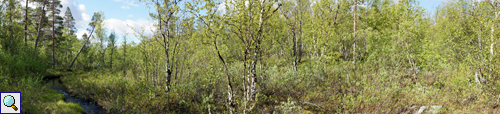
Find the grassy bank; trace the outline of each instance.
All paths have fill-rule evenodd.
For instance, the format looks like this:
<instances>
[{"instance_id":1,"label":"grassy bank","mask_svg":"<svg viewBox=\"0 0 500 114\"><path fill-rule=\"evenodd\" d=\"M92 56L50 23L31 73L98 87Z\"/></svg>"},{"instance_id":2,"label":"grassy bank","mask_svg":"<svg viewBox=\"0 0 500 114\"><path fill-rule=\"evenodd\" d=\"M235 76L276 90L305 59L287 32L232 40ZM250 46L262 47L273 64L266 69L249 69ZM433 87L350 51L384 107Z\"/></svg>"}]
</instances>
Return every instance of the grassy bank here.
<instances>
[{"instance_id":1,"label":"grassy bank","mask_svg":"<svg viewBox=\"0 0 500 114\"><path fill-rule=\"evenodd\" d=\"M68 103L64 102L64 95L63 95L56 91L44 86L42 83L42 76L37 75L20 77L15 79L10 78L6 76L0 76L1 84L0 91L5 92L21 92L22 101L21 103L22 109L20 110L24 113L33 113L37 114L46 113L46 114L53 113L59 114L60 113L86 113L78 104L72 103Z\"/></svg>"},{"instance_id":2,"label":"grassy bank","mask_svg":"<svg viewBox=\"0 0 500 114\"><path fill-rule=\"evenodd\" d=\"M71 94L83 99L93 100L99 104L97 105L103 106L107 110L113 113L157 113L166 112L165 106L168 106L167 101L166 97L158 95L163 93L158 86L156 87L148 86L132 78L122 76L121 73L114 74L108 73L100 73L99 75L95 72L90 72L82 74L66 76L62 78L62 82L68 89Z\"/></svg>"},{"instance_id":3,"label":"grassy bank","mask_svg":"<svg viewBox=\"0 0 500 114\"><path fill-rule=\"evenodd\" d=\"M44 86L43 82L44 76L63 75L56 72L63 72L59 70L45 70L49 68L46 64L39 62L43 59L36 57L30 57L31 53L23 53L22 51L15 54L6 53L5 50L0 50L0 92L21 92L22 101L20 102L21 106L21 113L48 114L72 113L74 114L81 113L86 113L78 104L72 103L68 103L64 102L64 96L57 91L53 90L48 87Z\"/></svg>"},{"instance_id":4,"label":"grassy bank","mask_svg":"<svg viewBox=\"0 0 500 114\"><path fill-rule=\"evenodd\" d=\"M424 112L433 111L443 113L494 113L499 111L495 96L483 90L481 85L476 84L473 80L473 75L468 74L468 68L462 66L450 67L446 66L429 71L416 69L412 70L404 67L386 67L380 64L359 64L357 68L364 68L355 72L348 70L353 68L348 61L331 66L314 63L307 63L299 66L299 70L308 71L304 73L292 71L275 66L268 69L258 87L257 101L250 110L254 112L271 113L287 113L296 112L301 113L342 112L383 112L387 113L406 112L415 112L422 106L441 106L435 110L428 109ZM216 112L227 113L227 94L225 88L219 83L225 83L221 73L194 73L190 75L180 77L174 82L172 91L165 93L164 86L160 84L155 86L147 76L136 76L130 71L125 75L121 72L112 73L108 72L99 73L91 72L63 77L62 81L71 93L85 99L92 99L113 113L165 113L170 112L201 113ZM240 64L233 64L229 68L235 76L233 80L236 96L236 110L242 110L244 101L241 96L242 88L238 71Z\"/></svg>"}]
</instances>

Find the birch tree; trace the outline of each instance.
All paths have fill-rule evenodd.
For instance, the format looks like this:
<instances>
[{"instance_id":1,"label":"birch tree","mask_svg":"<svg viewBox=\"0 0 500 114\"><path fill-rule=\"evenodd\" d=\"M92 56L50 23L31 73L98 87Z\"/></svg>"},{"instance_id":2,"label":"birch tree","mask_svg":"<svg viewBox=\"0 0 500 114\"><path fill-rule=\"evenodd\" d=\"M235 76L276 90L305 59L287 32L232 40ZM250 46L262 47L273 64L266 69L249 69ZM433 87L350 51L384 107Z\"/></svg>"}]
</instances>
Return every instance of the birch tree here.
<instances>
[{"instance_id":1,"label":"birch tree","mask_svg":"<svg viewBox=\"0 0 500 114\"><path fill-rule=\"evenodd\" d=\"M274 14L282 5L273 1L259 0L261 1L225 1L227 6L232 6L230 7L226 7L226 13L224 14L227 26L229 26L229 30L242 41L244 48L244 69L244 73L242 77L243 81L244 93L244 106L243 113L246 113L248 109L251 111L255 105L255 97L257 93L257 78L258 72L256 68L259 59L261 55L261 46L260 46L262 39L266 20ZM254 102L250 105L248 103L250 102Z\"/></svg>"},{"instance_id":2,"label":"birch tree","mask_svg":"<svg viewBox=\"0 0 500 114\"><path fill-rule=\"evenodd\" d=\"M293 69L294 71L298 71L297 67L298 61L298 56L297 52L298 54L297 41L297 33L295 20L290 19L288 15L287 17L287 13L285 13L282 9L281 11L282 15L284 16L286 20L289 27L290 27L293 45L292 48L292 52L293 62L292 60Z\"/></svg>"},{"instance_id":3,"label":"birch tree","mask_svg":"<svg viewBox=\"0 0 500 114\"><path fill-rule=\"evenodd\" d=\"M175 18L175 14L176 14L181 10L179 6L182 0L165 0L161 1L157 0L138 0L140 1L147 2L151 2L155 5L156 13L150 13L151 18L159 20L158 21L158 27L157 31L159 35L162 38L155 38L155 40L162 43L164 54L165 52L165 67L166 75L165 88L166 92L170 92L170 86L172 74L172 66L170 60L171 59L170 52L171 54L170 46L171 42L170 41L170 37L172 37L170 28L170 26L174 20L173 19ZM157 40L160 39L161 41Z\"/></svg>"},{"instance_id":4,"label":"birch tree","mask_svg":"<svg viewBox=\"0 0 500 114\"><path fill-rule=\"evenodd\" d=\"M491 0L486 1L489 3L493 10L494 14L494 18L492 19L491 28L490 41L491 39L490 52L492 58L494 54L494 47L495 43L494 38L495 38L494 34L495 30L496 21L498 18L499 13L497 9L499 2L498 4L498 0L493 1Z\"/></svg>"},{"instance_id":5,"label":"birch tree","mask_svg":"<svg viewBox=\"0 0 500 114\"><path fill-rule=\"evenodd\" d=\"M354 14L353 19L353 64L357 63L356 62L356 39L357 41L356 36L356 17L357 19L356 15L357 5L357 0L354 0L354 5L353 12L354 12L353 16ZM354 69L356 69L355 65L354 64Z\"/></svg>"},{"instance_id":6,"label":"birch tree","mask_svg":"<svg viewBox=\"0 0 500 114\"><path fill-rule=\"evenodd\" d=\"M233 114L234 109L235 105L234 101L233 86L231 80L232 76L229 72L226 61L219 51L217 43L217 38L225 34L221 34L219 31L223 28L224 24L219 22L223 20L223 18L219 16L217 10L212 8L221 4L215 2L211 0L200 0L195 2L193 3L195 4L188 3L186 7L189 11L193 15L198 19L199 19L204 26L206 26L207 31L206 36L213 40L213 45L216 52L215 56L219 59L223 66L224 72L226 76L227 82L228 104L227 103L229 114ZM195 11L199 11L200 10L207 10L206 14L200 14ZM197 6L203 6L201 7L195 7ZM196 4L199 3L201 4Z\"/></svg>"}]
</instances>

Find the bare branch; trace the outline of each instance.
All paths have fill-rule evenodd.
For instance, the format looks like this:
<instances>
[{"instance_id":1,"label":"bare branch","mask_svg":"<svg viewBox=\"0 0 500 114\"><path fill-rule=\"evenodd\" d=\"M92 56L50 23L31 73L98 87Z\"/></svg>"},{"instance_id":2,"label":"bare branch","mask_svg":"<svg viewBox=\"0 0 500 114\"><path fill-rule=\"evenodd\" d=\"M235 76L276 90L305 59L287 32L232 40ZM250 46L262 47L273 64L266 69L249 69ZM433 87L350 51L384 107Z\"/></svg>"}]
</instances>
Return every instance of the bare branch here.
<instances>
[{"instance_id":1,"label":"bare branch","mask_svg":"<svg viewBox=\"0 0 500 114\"><path fill-rule=\"evenodd\" d=\"M264 20L268 20L266 19L268 18L274 14L282 5L283 4L278 4L278 7L269 15L264 18Z\"/></svg>"}]
</instances>

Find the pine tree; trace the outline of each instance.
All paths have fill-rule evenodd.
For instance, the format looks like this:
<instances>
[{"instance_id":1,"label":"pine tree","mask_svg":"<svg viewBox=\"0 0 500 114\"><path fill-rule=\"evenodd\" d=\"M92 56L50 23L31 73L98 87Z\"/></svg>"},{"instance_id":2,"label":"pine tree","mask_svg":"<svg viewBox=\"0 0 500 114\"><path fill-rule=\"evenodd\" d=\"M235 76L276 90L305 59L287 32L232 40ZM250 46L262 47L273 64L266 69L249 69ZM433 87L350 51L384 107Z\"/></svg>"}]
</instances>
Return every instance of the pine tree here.
<instances>
[{"instance_id":1,"label":"pine tree","mask_svg":"<svg viewBox=\"0 0 500 114\"><path fill-rule=\"evenodd\" d=\"M60 10L59 8L62 8L62 5L61 5L59 0L52 0L50 4L49 2L49 9L47 10L51 11L50 15L51 15L49 20L51 20L52 26L52 69L54 69L56 64L55 57L55 48L56 30L56 25L54 24L58 23L59 25L57 33L57 36L61 36L62 34L62 30L61 32L62 25L59 23L62 23L63 20L62 19L59 15L61 11Z\"/></svg>"},{"instance_id":2,"label":"pine tree","mask_svg":"<svg viewBox=\"0 0 500 114\"><path fill-rule=\"evenodd\" d=\"M24 15L25 13L24 24L25 24L24 27L24 34L25 32L24 37L24 41L26 47L27 45L28 29L27 26L28 28L28 24L29 22L28 17L29 13L28 12L30 8L28 7L29 1L30 0L26 0L25 8L25 12Z\"/></svg>"},{"instance_id":3,"label":"pine tree","mask_svg":"<svg viewBox=\"0 0 500 114\"><path fill-rule=\"evenodd\" d=\"M76 25L75 20L71 12L71 9L68 7L67 7L65 12L64 19L64 27L69 29L71 34L73 34L77 32L78 30L76 28L75 23Z\"/></svg>"}]
</instances>

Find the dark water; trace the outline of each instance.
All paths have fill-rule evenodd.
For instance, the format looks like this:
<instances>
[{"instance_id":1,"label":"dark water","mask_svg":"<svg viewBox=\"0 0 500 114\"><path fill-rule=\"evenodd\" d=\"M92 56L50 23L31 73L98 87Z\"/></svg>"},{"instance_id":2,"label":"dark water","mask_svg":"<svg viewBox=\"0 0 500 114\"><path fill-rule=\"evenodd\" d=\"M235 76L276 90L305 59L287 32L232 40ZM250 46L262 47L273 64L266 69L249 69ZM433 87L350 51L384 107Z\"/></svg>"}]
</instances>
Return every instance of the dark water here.
<instances>
[{"instance_id":1,"label":"dark water","mask_svg":"<svg viewBox=\"0 0 500 114\"><path fill-rule=\"evenodd\" d=\"M99 107L93 103L92 103L89 101L81 99L79 99L70 95L64 88L61 83L59 78L55 79L52 79L45 81L45 86L46 86L54 90L58 91L65 96L65 102L77 103L78 104L85 110L87 114L103 114L106 112L100 107Z\"/></svg>"}]
</instances>

